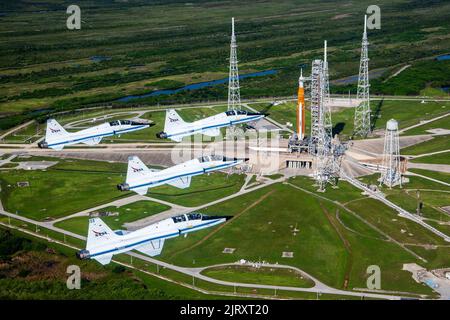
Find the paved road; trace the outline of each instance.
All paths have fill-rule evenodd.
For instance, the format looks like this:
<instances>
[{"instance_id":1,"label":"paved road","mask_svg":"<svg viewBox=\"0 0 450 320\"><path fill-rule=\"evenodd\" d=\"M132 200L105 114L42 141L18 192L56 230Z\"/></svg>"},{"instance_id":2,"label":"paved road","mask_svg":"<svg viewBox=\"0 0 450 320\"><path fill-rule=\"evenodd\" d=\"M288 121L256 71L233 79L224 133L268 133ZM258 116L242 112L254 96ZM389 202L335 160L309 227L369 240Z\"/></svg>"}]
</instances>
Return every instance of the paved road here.
<instances>
[{"instance_id":1,"label":"paved road","mask_svg":"<svg viewBox=\"0 0 450 320\"><path fill-rule=\"evenodd\" d=\"M216 200L210 202L199 206L193 207L184 207L179 210L172 210L159 213L143 219L131 222L126 224L127 228L133 229L137 229L162 220L168 218L181 214L190 212L199 211L203 209L226 201L254 191L284 180L284 177L274 180L268 180L263 184L254 187L250 189L243 189L233 194L220 199ZM149 197L150 200L156 200L153 198Z\"/></svg>"},{"instance_id":2,"label":"paved road","mask_svg":"<svg viewBox=\"0 0 450 320\"><path fill-rule=\"evenodd\" d=\"M419 122L420 123L408 127L400 130L399 129L399 133L402 133L414 128L419 127L431 122L444 118L450 115L450 113L446 113L446 114L440 116L427 120L423 120Z\"/></svg>"},{"instance_id":3,"label":"paved road","mask_svg":"<svg viewBox=\"0 0 450 320\"><path fill-rule=\"evenodd\" d=\"M448 242L450 242L450 236L447 235L440 231L423 221L421 217L414 215L393 203L385 198L377 192L374 192L359 181L350 177L344 173L343 178L359 189L364 190L366 193L382 202L397 211L399 215L419 224L443 239Z\"/></svg>"},{"instance_id":4,"label":"paved road","mask_svg":"<svg viewBox=\"0 0 450 320\"><path fill-rule=\"evenodd\" d=\"M59 218L51 221L50 224L54 224L61 221L76 217L84 216L88 216L89 213L104 208L111 206L119 207L136 202L142 200L146 200L146 197L140 195L134 194L134 195L116 200L109 203L104 204L94 207L75 213L71 215Z\"/></svg>"},{"instance_id":5,"label":"paved road","mask_svg":"<svg viewBox=\"0 0 450 320\"><path fill-rule=\"evenodd\" d=\"M357 218L358 219L369 226L391 242L396 244L409 253L413 256L422 261L427 262L426 260L408 248L407 248L405 244L399 242L386 233L381 230L377 227L350 209L348 208L344 205L336 201L333 201L316 193L314 193L310 191L289 183L289 185L293 187L303 191L314 196L322 199L326 201L331 202L347 211Z\"/></svg>"},{"instance_id":6,"label":"paved road","mask_svg":"<svg viewBox=\"0 0 450 320\"><path fill-rule=\"evenodd\" d=\"M450 165L442 164L436 164L420 163L408 162L408 168L412 168L428 170L441 172L450 173Z\"/></svg>"},{"instance_id":7,"label":"paved road","mask_svg":"<svg viewBox=\"0 0 450 320\"><path fill-rule=\"evenodd\" d=\"M178 266L154 259L148 256L132 252L128 252L127 254L137 258L187 275L213 283L226 286L266 289L305 292L319 293L341 295L383 299L396 300L400 299L402 297L397 295L392 295L361 292L355 292L336 289L328 286L322 283L318 280L309 275L308 276L317 284L312 288L305 288L267 285L243 283L235 282L231 282L219 280L200 274L198 268L188 268ZM86 241L86 237L74 233L66 230L55 227L51 223L37 221L1 210L0 209L0 214L6 216L49 229L56 232ZM300 272L307 274L303 270L297 269Z\"/></svg>"},{"instance_id":8,"label":"paved road","mask_svg":"<svg viewBox=\"0 0 450 320\"><path fill-rule=\"evenodd\" d=\"M23 128L28 127L26 126L30 125L36 121L32 120L30 121L29 121L13 128L0 135L0 140L2 140L7 136L17 131L18 131Z\"/></svg>"},{"instance_id":9,"label":"paved road","mask_svg":"<svg viewBox=\"0 0 450 320\"><path fill-rule=\"evenodd\" d=\"M412 176L416 176L432 181L446 186L450 186L450 184L440 180L435 179L430 177L408 171L404 174Z\"/></svg>"}]
</instances>

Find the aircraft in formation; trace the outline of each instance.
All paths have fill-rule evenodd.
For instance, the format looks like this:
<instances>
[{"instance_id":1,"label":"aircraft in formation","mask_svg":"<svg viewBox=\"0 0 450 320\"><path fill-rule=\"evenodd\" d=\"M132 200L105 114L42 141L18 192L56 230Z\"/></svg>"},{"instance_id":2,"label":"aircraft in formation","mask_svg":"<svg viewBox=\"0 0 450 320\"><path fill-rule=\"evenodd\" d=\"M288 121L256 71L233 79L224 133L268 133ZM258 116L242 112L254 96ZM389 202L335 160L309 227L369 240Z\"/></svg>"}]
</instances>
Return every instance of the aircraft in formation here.
<instances>
[{"instance_id":1,"label":"aircraft in formation","mask_svg":"<svg viewBox=\"0 0 450 320\"><path fill-rule=\"evenodd\" d=\"M164 240L217 225L224 222L231 217L227 216L209 216L196 213L189 213L165 219L135 231L129 232L120 230L116 231L112 231L100 218L93 218L89 220L88 235L86 249L78 251L75 255L80 259L93 259L104 265L109 264L114 255L134 250L136 250L152 257L160 254L163 248Z\"/></svg>"},{"instance_id":2,"label":"aircraft in formation","mask_svg":"<svg viewBox=\"0 0 450 320\"><path fill-rule=\"evenodd\" d=\"M161 139L170 139L176 142L181 142L183 138L197 133L209 136L220 136L220 128L229 127L234 125L257 121L265 117L267 114L246 111L244 110L231 110L190 123L184 121L174 109L168 109L166 112L164 131L157 133L156 136Z\"/></svg>"},{"instance_id":3,"label":"aircraft in formation","mask_svg":"<svg viewBox=\"0 0 450 320\"><path fill-rule=\"evenodd\" d=\"M39 148L50 148L56 150L61 150L66 146L82 143L92 146L97 144L105 137L122 134L144 129L154 125L147 123L129 120L116 120L108 122L72 133L67 132L55 119L48 119L47 124L46 133L44 141L38 143Z\"/></svg>"},{"instance_id":4,"label":"aircraft in formation","mask_svg":"<svg viewBox=\"0 0 450 320\"><path fill-rule=\"evenodd\" d=\"M128 164L127 174L125 183L118 184L117 188L122 191L133 191L141 195L147 194L148 189L165 184L168 184L181 189L189 188L191 181L190 177L228 168L238 165L249 159L228 158L218 155L207 155L187 161L163 170L158 170L150 169L136 156L129 157Z\"/></svg>"},{"instance_id":5,"label":"aircraft in formation","mask_svg":"<svg viewBox=\"0 0 450 320\"><path fill-rule=\"evenodd\" d=\"M149 256L155 256L160 254L166 239L213 226L224 222L231 217L219 216L208 216L197 213L190 213L181 215L163 220L133 232L121 231L113 231L99 218L90 219L86 249L76 253L77 257L81 259L94 259L103 265L110 263L113 255L133 250L137 250ZM218 155L207 155L161 170L150 169L136 156L129 157L126 181L116 187L122 191L133 191L141 195L146 194L149 188L167 184L183 189L189 187L193 176L225 169L241 164L249 159L228 158ZM54 119L48 119L45 139L37 145L41 148L50 148L56 150L61 150L66 146L81 143L89 145L96 145L105 137L126 133L147 128L154 124L140 122L129 120L117 120L108 122L76 132L69 133ZM175 110L167 110L164 131L157 134L158 138L169 138L179 143L184 137L199 133L210 136L219 136L221 128L258 120L264 117L264 114L244 111L228 111L191 123L184 122Z\"/></svg>"}]
</instances>

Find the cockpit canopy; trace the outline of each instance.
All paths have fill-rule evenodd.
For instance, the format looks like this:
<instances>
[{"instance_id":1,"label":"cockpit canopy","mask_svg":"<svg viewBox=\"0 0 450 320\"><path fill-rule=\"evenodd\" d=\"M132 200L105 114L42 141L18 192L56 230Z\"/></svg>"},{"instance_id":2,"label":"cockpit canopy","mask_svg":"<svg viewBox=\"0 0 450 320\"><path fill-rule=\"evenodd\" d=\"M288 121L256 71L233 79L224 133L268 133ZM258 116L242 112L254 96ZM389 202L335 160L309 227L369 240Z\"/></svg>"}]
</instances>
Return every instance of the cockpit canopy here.
<instances>
[{"instance_id":1,"label":"cockpit canopy","mask_svg":"<svg viewBox=\"0 0 450 320\"><path fill-rule=\"evenodd\" d=\"M222 162L228 161L232 161L235 159L228 158L224 156L218 155L211 155L209 156L204 156L199 158L200 163L214 161L224 161Z\"/></svg>"},{"instance_id":2,"label":"cockpit canopy","mask_svg":"<svg viewBox=\"0 0 450 320\"><path fill-rule=\"evenodd\" d=\"M117 120L109 122L110 126L127 125L141 125L143 124L135 121L129 120Z\"/></svg>"},{"instance_id":3,"label":"cockpit canopy","mask_svg":"<svg viewBox=\"0 0 450 320\"><path fill-rule=\"evenodd\" d=\"M189 213L189 214L172 217L172 220L176 223L184 222L188 220L190 221L195 220L202 220L202 214L198 213Z\"/></svg>"},{"instance_id":4,"label":"cockpit canopy","mask_svg":"<svg viewBox=\"0 0 450 320\"><path fill-rule=\"evenodd\" d=\"M189 221L190 220L201 220L202 218L202 214L198 213L190 213L186 215Z\"/></svg>"},{"instance_id":5,"label":"cockpit canopy","mask_svg":"<svg viewBox=\"0 0 450 320\"><path fill-rule=\"evenodd\" d=\"M178 223L186 221L186 219L185 215L182 215L178 216L172 217L172 220L175 222L173 223Z\"/></svg>"},{"instance_id":6,"label":"cockpit canopy","mask_svg":"<svg viewBox=\"0 0 450 320\"><path fill-rule=\"evenodd\" d=\"M250 116L253 115L260 115L260 113L252 112L244 110L230 110L225 112L227 116L244 115Z\"/></svg>"}]
</instances>

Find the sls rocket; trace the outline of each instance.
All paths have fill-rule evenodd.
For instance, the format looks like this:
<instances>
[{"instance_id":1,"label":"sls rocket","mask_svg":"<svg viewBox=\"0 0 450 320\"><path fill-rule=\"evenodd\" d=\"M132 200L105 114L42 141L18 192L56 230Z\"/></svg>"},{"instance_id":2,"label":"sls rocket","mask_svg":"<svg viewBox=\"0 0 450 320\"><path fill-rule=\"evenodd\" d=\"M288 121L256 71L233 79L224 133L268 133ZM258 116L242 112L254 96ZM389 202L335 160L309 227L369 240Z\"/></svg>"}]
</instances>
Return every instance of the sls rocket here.
<instances>
[{"instance_id":1,"label":"sls rocket","mask_svg":"<svg viewBox=\"0 0 450 320\"><path fill-rule=\"evenodd\" d=\"M302 70L301 68L301 73L299 79L298 95L297 108L297 135L299 140L303 140L305 135L305 106L304 85L304 81L305 79L302 74Z\"/></svg>"}]
</instances>

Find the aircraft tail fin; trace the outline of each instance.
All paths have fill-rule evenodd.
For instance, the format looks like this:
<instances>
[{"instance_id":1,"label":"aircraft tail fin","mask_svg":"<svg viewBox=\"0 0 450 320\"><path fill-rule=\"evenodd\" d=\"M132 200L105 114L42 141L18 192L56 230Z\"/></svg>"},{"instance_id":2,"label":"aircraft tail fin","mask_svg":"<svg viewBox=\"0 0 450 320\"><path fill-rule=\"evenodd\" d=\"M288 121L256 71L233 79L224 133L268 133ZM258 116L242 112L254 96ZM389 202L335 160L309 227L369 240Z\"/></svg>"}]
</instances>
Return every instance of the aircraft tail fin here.
<instances>
[{"instance_id":1,"label":"aircraft tail fin","mask_svg":"<svg viewBox=\"0 0 450 320\"><path fill-rule=\"evenodd\" d=\"M187 124L186 123L177 112L173 109L168 109L166 112L165 124L164 131L165 133L170 134L174 132L179 130L179 128L184 126Z\"/></svg>"},{"instance_id":2,"label":"aircraft tail fin","mask_svg":"<svg viewBox=\"0 0 450 320\"><path fill-rule=\"evenodd\" d=\"M127 172L126 183L129 183L136 180L148 175L148 174L153 171L151 170L136 156L130 156L128 160L128 167Z\"/></svg>"},{"instance_id":3,"label":"aircraft tail fin","mask_svg":"<svg viewBox=\"0 0 450 320\"><path fill-rule=\"evenodd\" d=\"M52 140L52 138L62 137L60 136L68 135L68 132L54 119L48 119L47 122L46 135L46 139L47 141Z\"/></svg>"},{"instance_id":4,"label":"aircraft tail fin","mask_svg":"<svg viewBox=\"0 0 450 320\"><path fill-rule=\"evenodd\" d=\"M96 247L107 243L116 239L120 236L115 233L99 218L93 218L89 220L87 243L86 249L89 250Z\"/></svg>"}]
</instances>

